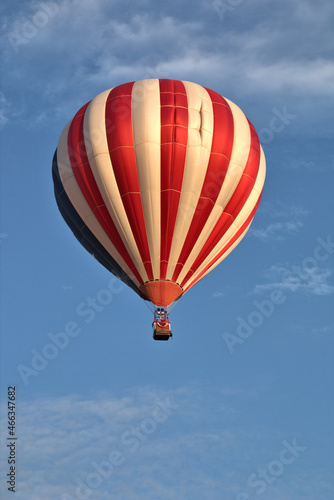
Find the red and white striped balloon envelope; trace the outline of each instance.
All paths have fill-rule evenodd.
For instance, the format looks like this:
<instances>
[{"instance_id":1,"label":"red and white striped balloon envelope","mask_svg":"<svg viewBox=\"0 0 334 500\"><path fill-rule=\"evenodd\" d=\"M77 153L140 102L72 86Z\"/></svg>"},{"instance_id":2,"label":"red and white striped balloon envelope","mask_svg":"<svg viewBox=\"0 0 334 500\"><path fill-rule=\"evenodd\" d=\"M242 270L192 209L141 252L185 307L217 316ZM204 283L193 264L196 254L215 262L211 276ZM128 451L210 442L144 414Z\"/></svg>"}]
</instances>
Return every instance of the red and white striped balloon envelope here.
<instances>
[{"instance_id":1,"label":"red and white striped balloon envelope","mask_svg":"<svg viewBox=\"0 0 334 500\"><path fill-rule=\"evenodd\" d=\"M215 92L192 82L166 79L149 79L119 85L102 93L81 108L63 130L54 156L53 173L56 200L61 214L81 244L102 264L143 298L158 306L166 307L179 298L223 260L241 240L249 228L260 200L265 177L265 158L255 130L238 106Z\"/></svg>"}]
</instances>

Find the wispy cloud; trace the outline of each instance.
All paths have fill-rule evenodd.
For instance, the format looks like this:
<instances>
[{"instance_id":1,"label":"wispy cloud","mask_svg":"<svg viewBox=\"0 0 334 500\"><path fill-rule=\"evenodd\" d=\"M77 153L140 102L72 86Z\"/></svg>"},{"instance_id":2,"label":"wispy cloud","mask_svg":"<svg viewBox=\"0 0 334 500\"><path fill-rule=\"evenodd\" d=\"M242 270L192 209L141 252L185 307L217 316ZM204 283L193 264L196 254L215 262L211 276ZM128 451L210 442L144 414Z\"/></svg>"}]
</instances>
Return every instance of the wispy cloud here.
<instances>
[{"instance_id":1,"label":"wispy cloud","mask_svg":"<svg viewBox=\"0 0 334 500\"><path fill-rule=\"evenodd\" d=\"M304 225L304 221L309 212L309 211L300 205L290 204L285 204L277 201L275 202L266 202L260 205L259 212L265 219L271 221L263 227L255 228L250 227L249 235L256 237L264 241L278 241L286 239L287 237L295 235Z\"/></svg>"},{"instance_id":2,"label":"wispy cloud","mask_svg":"<svg viewBox=\"0 0 334 500\"><path fill-rule=\"evenodd\" d=\"M302 169L309 172L317 172L317 173L325 171L329 169L334 168L334 155L328 154L327 158L325 162L320 158L316 158L315 160L293 159L288 166L293 169Z\"/></svg>"},{"instance_id":3,"label":"wispy cloud","mask_svg":"<svg viewBox=\"0 0 334 500\"><path fill-rule=\"evenodd\" d=\"M273 218L291 218L295 219L305 217L311 212L307 209L301 205L299 205L292 203L284 203L277 200L273 202L271 201L267 201L262 203L259 210L269 216Z\"/></svg>"},{"instance_id":4,"label":"wispy cloud","mask_svg":"<svg viewBox=\"0 0 334 500\"><path fill-rule=\"evenodd\" d=\"M288 88L289 91L298 92L298 90L303 93L309 95L332 95L332 91L327 88L333 79L334 73L334 62L318 59L314 61L307 60L296 62L281 61L270 64L266 64L259 65L248 72L247 77L252 87L256 87L260 90L278 92Z\"/></svg>"},{"instance_id":5,"label":"wispy cloud","mask_svg":"<svg viewBox=\"0 0 334 500\"><path fill-rule=\"evenodd\" d=\"M311 331L312 334L316 337L321 338L325 338L329 336L332 336L334 332L334 328L333 325L327 326L329 325L315 328L314 327Z\"/></svg>"},{"instance_id":6,"label":"wispy cloud","mask_svg":"<svg viewBox=\"0 0 334 500\"><path fill-rule=\"evenodd\" d=\"M233 387L223 387L218 393L209 388L185 387L165 392L147 386L124 397L117 397L106 394L87 399L75 395L39 398L30 402L21 401L18 425L20 462L16 496L21 500L39 500L45 497L49 500L91 498L123 500L153 499L172 500L235 498L239 492L247 488L247 479L252 472L256 472L259 464L265 464L277 457L268 453L268 444L279 451L285 438L278 429L260 428L249 423L244 427L244 414L247 403L253 405L255 396L263 395L264 388L249 392ZM302 499L293 478L285 476L283 485L288 488L294 500ZM273 488L271 498L291 498L278 495L279 490ZM208 407L203 404L204 391ZM4 462L2 469L7 470Z\"/></svg>"},{"instance_id":7,"label":"wispy cloud","mask_svg":"<svg viewBox=\"0 0 334 500\"><path fill-rule=\"evenodd\" d=\"M75 395L56 398L49 397L41 398L30 403L20 402L20 420L18 425L20 462L20 473L17 484L20 498L39 499L44 490L46 499L58 499L66 493L77 498L76 489L82 482L95 493L95 486L89 484L89 474L97 472L95 465L111 460L110 455L114 450L115 456L114 470L117 470L117 456L119 468L124 462L128 465L121 473L122 477L126 476L128 470L133 471L132 456L137 463L139 458L148 453L144 448L147 444L158 453L158 446L164 441L160 434L164 432L164 426L172 429L172 424L167 422L177 411L184 396L182 390L171 392L160 392L144 387L136 393L120 398L103 395L86 400ZM116 488L120 489L122 481L116 471L101 488L99 498L110 498L110 489L113 485L115 475ZM2 463L2 470L6 470L6 464ZM1 485L6 489L5 478ZM2 407L3 414L7 411Z\"/></svg>"},{"instance_id":8,"label":"wispy cloud","mask_svg":"<svg viewBox=\"0 0 334 500\"><path fill-rule=\"evenodd\" d=\"M111 494L116 500L140 498L170 500L208 497L215 499L231 495L231 490L243 477L243 467L235 467L235 462L241 450L260 438L258 429L235 429L239 413L238 406L248 401L253 401L254 395L232 387L223 387L220 394L214 393L210 405L217 410L213 412L202 405L203 395L200 389L188 387L170 391L161 391L150 388L141 388L136 392L120 398L108 395L103 395L87 400L74 395L55 398L50 397L40 398L30 403L20 402L20 478L18 489L23 499L39 499L42 491L49 500L59 500L65 493L76 498L80 486L102 499L109 499ZM115 463L112 471L106 464L112 459L111 453L118 451L123 459ZM156 423L153 428L154 412L160 402L167 403L167 411L159 410ZM218 459L223 471L218 475L212 474L211 467ZM94 473L99 473L103 480L95 487L90 479ZM269 431L262 430L261 437L269 435ZM206 400L210 395L210 389L206 389ZM200 424L204 418L206 424L204 428Z\"/></svg>"},{"instance_id":9,"label":"wispy cloud","mask_svg":"<svg viewBox=\"0 0 334 500\"><path fill-rule=\"evenodd\" d=\"M23 113L23 109L17 109L11 99L6 96L3 92L0 92L0 129L4 128L6 125L19 119Z\"/></svg>"},{"instance_id":10,"label":"wispy cloud","mask_svg":"<svg viewBox=\"0 0 334 500\"><path fill-rule=\"evenodd\" d=\"M9 119L8 114L9 104L6 98L2 92L0 92L0 127L5 125L8 121Z\"/></svg>"},{"instance_id":11,"label":"wispy cloud","mask_svg":"<svg viewBox=\"0 0 334 500\"><path fill-rule=\"evenodd\" d=\"M132 2L117 3L103 0L92 1L64 0L55 2L27 2L20 11L7 14L3 20L4 64L9 85L24 81L26 93L38 93L45 111L46 103L56 108L58 96L62 96L62 102L75 99L79 89L83 88L81 99L88 99L104 89L129 80L151 77L165 77L187 79L208 85L228 93L237 91L242 94L277 96L293 95L298 99L304 96L328 96L332 91L331 81L334 76L334 63L327 54L330 41L326 31L331 9L328 4L321 10L310 1L293 3L282 1L277 10L277 25L268 24L268 18L254 17L254 10L261 7L262 0L257 1L255 6L244 2L230 14L231 23L221 22L214 8L197 1L195 9L184 11L166 7L163 13L156 9L154 3L149 1L136 2L135 9ZM240 20L253 19L244 29L240 29ZM313 30L317 19L317 31Z\"/></svg>"},{"instance_id":12,"label":"wispy cloud","mask_svg":"<svg viewBox=\"0 0 334 500\"><path fill-rule=\"evenodd\" d=\"M251 230L250 234L263 240L267 240L271 239L282 240L288 235L292 235L296 234L303 225L300 221L287 221L283 222L278 222L270 224L266 228L252 229Z\"/></svg>"},{"instance_id":13,"label":"wispy cloud","mask_svg":"<svg viewBox=\"0 0 334 500\"><path fill-rule=\"evenodd\" d=\"M332 275L332 271L329 269L317 267L319 266L309 268L305 266L291 266L280 264L275 264L266 271L265 276L268 282L264 284L258 284L255 288L255 293L263 293L275 289L280 289L289 292L301 292L321 296L329 295L334 293L334 286L328 283L328 282Z\"/></svg>"}]
</instances>

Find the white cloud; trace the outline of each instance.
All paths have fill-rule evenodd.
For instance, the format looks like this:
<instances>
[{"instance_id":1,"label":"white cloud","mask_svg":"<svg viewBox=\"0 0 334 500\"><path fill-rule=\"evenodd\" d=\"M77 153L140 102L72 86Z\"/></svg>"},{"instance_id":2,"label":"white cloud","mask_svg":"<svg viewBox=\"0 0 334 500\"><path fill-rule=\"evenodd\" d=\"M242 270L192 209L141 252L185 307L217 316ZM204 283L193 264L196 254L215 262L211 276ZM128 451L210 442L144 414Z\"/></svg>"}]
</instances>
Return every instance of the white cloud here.
<instances>
[{"instance_id":1,"label":"white cloud","mask_svg":"<svg viewBox=\"0 0 334 500\"><path fill-rule=\"evenodd\" d=\"M329 325L331 326L325 326L314 328L311 331L311 332L315 337L320 338L328 338L328 336L332 336L334 332L334 328L333 325Z\"/></svg>"},{"instance_id":2,"label":"white cloud","mask_svg":"<svg viewBox=\"0 0 334 500\"><path fill-rule=\"evenodd\" d=\"M250 234L263 240L267 240L271 239L282 240L286 237L287 234L290 235L296 234L303 225L300 221L288 221L286 222L279 222L270 224L265 228L255 229L251 229Z\"/></svg>"},{"instance_id":3,"label":"white cloud","mask_svg":"<svg viewBox=\"0 0 334 500\"><path fill-rule=\"evenodd\" d=\"M255 293L262 293L269 290L278 289L289 292L302 292L314 295L322 296L329 295L334 293L334 287L327 282L332 275L332 270L321 268L317 265L310 267L306 265L298 266L289 266L281 264L277 264L270 267L265 274L269 283L261 284L256 285ZM316 263L315 259L312 260Z\"/></svg>"},{"instance_id":4,"label":"white cloud","mask_svg":"<svg viewBox=\"0 0 334 500\"><path fill-rule=\"evenodd\" d=\"M315 172L317 173L327 171L334 168L334 155L329 153L325 161L321 158L315 158L314 160L294 159L291 160L289 166L294 169L303 169L309 172Z\"/></svg>"},{"instance_id":5,"label":"white cloud","mask_svg":"<svg viewBox=\"0 0 334 500\"><path fill-rule=\"evenodd\" d=\"M258 211L273 219L291 218L295 219L302 218L308 215L311 212L302 206L292 203L284 203L280 201L276 200L277 201L266 201L262 202Z\"/></svg>"},{"instance_id":6,"label":"white cloud","mask_svg":"<svg viewBox=\"0 0 334 500\"><path fill-rule=\"evenodd\" d=\"M8 124L20 118L24 110L15 109L14 105L11 99L7 98L3 92L0 92L0 130Z\"/></svg>"},{"instance_id":7,"label":"white cloud","mask_svg":"<svg viewBox=\"0 0 334 500\"><path fill-rule=\"evenodd\" d=\"M40 500L42 494L49 500L59 500L65 493L75 498L79 484L86 486L90 498L109 499L110 495L117 500L138 500L138 498L167 500L197 498L221 499L221 493L228 497L230 489L242 479L244 474L238 466L235 470L235 460L242 449L259 438L257 430L234 428L239 414L238 403L253 399L253 395L227 387L219 393L212 394L211 408L217 408L217 414L202 406L203 395L198 388L187 387L171 391L160 391L150 388L142 388L135 394L119 398L103 395L88 400L75 396L39 398L30 403L20 402L19 435L20 473L17 498L21 500ZM110 453L119 450L124 462L114 466L113 470L103 478L96 489L90 478L107 462L111 460ZM160 401L169 403L169 414L161 410L155 413ZM219 462L222 468L221 473L212 472L211 466ZM127 443L121 440L126 432ZM270 433L263 431L261 439ZM166 420L158 421L166 415ZM154 427L154 414L157 420ZM207 399L210 389L206 393Z\"/></svg>"},{"instance_id":8,"label":"white cloud","mask_svg":"<svg viewBox=\"0 0 334 500\"><path fill-rule=\"evenodd\" d=\"M254 2L253 6L244 1L229 14L230 23L220 22L213 6L200 10L201 16L196 16L196 8L189 11L166 8L162 14L151 1L135 2L122 2L64 0L55 2L32 2L24 4L21 11L5 16L2 27L5 54L5 69L9 86L24 81L27 101L29 93L38 91L43 110L51 106L53 110L77 99L81 89L81 100L92 98L97 92L130 80L151 77L166 77L197 81L224 93L237 92L241 95L252 95L286 98L293 96L295 100L313 96L324 97L332 93L331 81L334 76L334 62L326 56L330 42L326 34L330 8L320 10L310 2L299 3L280 2L277 24L273 24L267 17L256 16L257 8L262 12L262 1ZM53 4L57 6L41 25L35 26L38 12L51 12ZM244 22L248 17L254 21L243 28L239 26L237 19ZM282 12L289 12L289 17L282 20ZM316 18L318 26L313 25ZM29 23L33 26L27 31ZM58 104L60 96L62 105Z\"/></svg>"},{"instance_id":9,"label":"white cloud","mask_svg":"<svg viewBox=\"0 0 334 500\"><path fill-rule=\"evenodd\" d=\"M0 92L0 126L4 126L8 121L9 120L7 112L8 112L9 104L7 100L2 92Z\"/></svg>"},{"instance_id":10,"label":"white cloud","mask_svg":"<svg viewBox=\"0 0 334 500\"><path fill-rule=\"evenodd\" d=\"M271 221L266 226L257 228L250 228L248 234L264 241L279 241L283 240L288 236L294 236L304 225L304 219L310 212L300 205L290 204L284 204L280 202L264 202L260 207L257 214Z\"/></svg>"},{"instance_id":11,"label":"white cloud","mask_svg":"<svg viewBox=\"0 0 334 500\"><path fill-rule=\"evenodd\" d=\"M252 64L248 65L246 72L246 80L253 90L264 91L269 93L292 92L297 95L322 96L329 96L334 94L331 86L334 76L334 62L319 58L313 61L306 60L294 61L284 60L273 63Z\"/></svg>"},{"instance_id":12,"label":"white cloud","mask_svg":"<svg viewBox=\"0 0 334 500\"><path fill-rule=\"evenodd\" d=\"M279 452L283 438L279 430L251 425L244 426L244 414L247 402L253 405L255 397L262 396L265 389L256 388L248 393L239 388L223 387L218 393L209 388L188 387L169 391L159 391L151 387L141 389L124 397L117 397L104 394L87 400L74 395L39 398L32 402L19 401L18 430L19 475L15 497L19 500L39 500L44 497L50 500L71 500L85 497L106 500L137 500L141 498L148 500L190 500L232 498L247 485L249 474L256 471L258 462L264 464L277 457L268 455L268 444ZM286 477L284 482L294 500L302 499L292 479ZM154 414L160 401L169 403L170 413L164 421L158 421L165 413L160 410ZM123 433L129 441L124 444ZM203 406L203 397L209 406ZM4 462L1 469L7 470ZM118 449L119 455L112 455Z\"/></svg>"},{"instance_id":13,"label":"white cloud","mask_svg":"<svg viewBox=\"0 0 334 500\"><path fill-rule=\"evenodd\" d=\"M41 398L31 403L20 402L19 420L17 426L19 436L18 453L20 457L20 472L17 485L20 499L40 499L43 492L48 499L59 499L63 493L74 494L79 479L86 481L89 474L95 471L94 462L108 461L110 452L117 449L122 455L125 463L129 463L131 469L131 457L145 453L142 449L148 440L161 442L161 438L156 430L163 430L179 407L178 400L184 398L182 390L162 394L157 391L144 388L137 393L126 397L118 398L102 395L94 399L85 400L74 395L56 398L49 397ZM143 436L143 440L139 437L128 438L128 443L122 443L121 438L125 431L130 435L131 430L142 425L144 429L139 436ZM100 498L109 498L110 494L104 490L110 488L110 484L102 486ZM6 470L4 462L1 469Z\"/></svg>"}]
</instances>

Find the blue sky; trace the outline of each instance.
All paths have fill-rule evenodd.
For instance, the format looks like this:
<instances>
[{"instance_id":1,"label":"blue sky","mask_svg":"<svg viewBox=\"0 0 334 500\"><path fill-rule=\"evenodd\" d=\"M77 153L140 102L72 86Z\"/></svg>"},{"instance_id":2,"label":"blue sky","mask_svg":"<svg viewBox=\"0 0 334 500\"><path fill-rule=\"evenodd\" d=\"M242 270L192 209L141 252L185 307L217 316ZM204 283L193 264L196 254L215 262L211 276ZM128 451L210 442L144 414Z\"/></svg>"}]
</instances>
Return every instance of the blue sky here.
<instances>
[{"instance_id":1,"label":"blue sky","mask_svg":"<svg viewBox=\"0 0 334 500\"><path fill-rule=\"evenodd\" d=\"M80 0L35 1L2 1L2 77L0 98L1 148L1 429L1 497L12 498L7 490L7 386L17 386L17 500L62 500L87 498L102 500L166 500L211 499L329 500L334 497L333 471L333 267L334 257L333 208L333 68L331 32L334 9L331 1L200 0L179 2ZM172 311L173 340L166 343L154 342L151 336L151 312L133 292L116 280L81 248L59 215L53 195L50 163L62 129L78 108L103 90L128 81L159 77L193 81L215 90L239 105L257 129L267 158L267 174L262 201L249 232L232 254L183 298Z\"/></svg>"}]
</instances>

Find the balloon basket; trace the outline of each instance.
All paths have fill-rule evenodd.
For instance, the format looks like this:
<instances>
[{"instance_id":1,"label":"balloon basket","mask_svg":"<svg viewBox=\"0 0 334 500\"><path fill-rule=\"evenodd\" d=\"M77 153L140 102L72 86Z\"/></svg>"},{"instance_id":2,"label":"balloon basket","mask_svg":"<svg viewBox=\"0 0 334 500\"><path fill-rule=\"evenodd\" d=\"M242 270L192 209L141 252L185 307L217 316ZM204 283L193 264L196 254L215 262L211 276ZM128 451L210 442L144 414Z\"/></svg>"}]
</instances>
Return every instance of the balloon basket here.
<instances>
[{"instance_id":1,"label":"balloon basket","mask_svg":"<svg viewBox=\"0 0 334 500\"><path fill-rule=\"evenodd\" d=\"M156 340L160 340L165 341L169 340L170 337L172 337L172 333L169 328L169 327L160 328L158 325L156 325L153 331L153 339Z\"/></svg>"}]
</instances>

